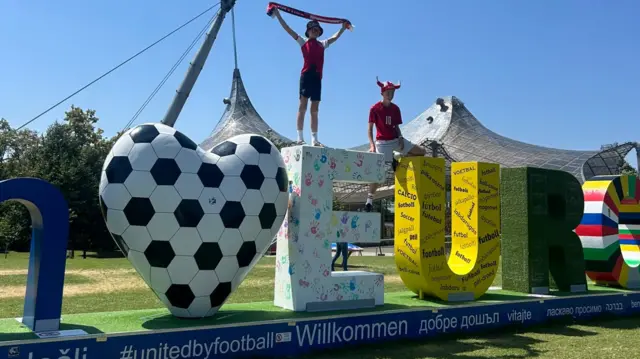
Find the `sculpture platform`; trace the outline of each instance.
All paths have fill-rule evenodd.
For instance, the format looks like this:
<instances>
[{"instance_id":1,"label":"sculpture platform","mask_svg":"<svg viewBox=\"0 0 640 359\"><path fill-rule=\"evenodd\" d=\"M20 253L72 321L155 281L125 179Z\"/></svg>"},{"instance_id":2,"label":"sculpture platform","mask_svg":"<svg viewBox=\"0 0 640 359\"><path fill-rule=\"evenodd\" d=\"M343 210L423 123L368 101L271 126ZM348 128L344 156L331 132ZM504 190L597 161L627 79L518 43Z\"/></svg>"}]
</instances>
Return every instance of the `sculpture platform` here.
<instances>
[{"instance_id":1,"label":"sculpture platform","mask_svg":"<svg viewBox=\"0 0 640 359\"><path fill-rule=\"evenodd\" d=\"M610 315L627 316L640 314L640 292L598 287L591 287L588 294L553 293L549 295L530 295L494 289L489 290L479 301L449 304L435 300L418 300L413 292L398 292L385 294L385 305L369 309L320 313L294 312L274 306L272 302L266 302L225 305L214 317L201 320L181 320L171 316L166 309L161 309L64 315L60 332L32 333L13 318L0 320L0 357L33 359L56 358L88 359L95 358L131 358L138 357L165 358L176 357L189 358L280 357L345 346L387 341L430 338L452 333L469 334L507 327L539 325L550 321L565 320L580 320Z\"/></svg>"}]
</instances>

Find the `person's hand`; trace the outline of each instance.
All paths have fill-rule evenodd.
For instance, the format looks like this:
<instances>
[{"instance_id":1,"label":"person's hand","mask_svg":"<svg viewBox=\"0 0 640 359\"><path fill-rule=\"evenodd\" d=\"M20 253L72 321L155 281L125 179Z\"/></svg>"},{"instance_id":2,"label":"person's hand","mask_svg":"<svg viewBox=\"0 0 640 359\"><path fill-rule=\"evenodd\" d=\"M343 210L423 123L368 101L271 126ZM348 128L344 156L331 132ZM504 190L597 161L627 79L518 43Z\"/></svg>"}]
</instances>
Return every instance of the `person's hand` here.
<instances>
[{"instance_id":1,"label":"person's hand","mask_svg":"<svg viewBox=\"0 0 640 359\"><path fill-rule=\"evenodd\" d=\"M399 143L398 147L400 151L403 151L404 149L404 139L401 137L398 138Z\"/></svg>"},{"instance_id":2,"label":"person's hand","mask_svg":"<svg viewBox=\"0 0 640 359\"><path fill-rule=\"evenodd\" d=\"M376 151L375 144L370 144L370 147L369 152L371 152L375 153Z\"/></svg>"},{"instance_id":3,"label":"person's hand","mask_svg":"<svg viewBox=\"0 0 640 359\"><path fill-rule=\"evenodd\" d=\"M276 8L275 7L272 11L273 16L277 17L278 19L280 16L280 14L278 9Z\"/></svg>"},{"instance_id":4,"label":"person's hand","mask_svg":"<svg viewBox=\"0 0 640 359\"><path fill-rule=\"evenodd\" d=\"M346 22L343 22L342 24L342 28L343 30L347 30L349 26L350 25Z\"/></svg>"}]
</instances>

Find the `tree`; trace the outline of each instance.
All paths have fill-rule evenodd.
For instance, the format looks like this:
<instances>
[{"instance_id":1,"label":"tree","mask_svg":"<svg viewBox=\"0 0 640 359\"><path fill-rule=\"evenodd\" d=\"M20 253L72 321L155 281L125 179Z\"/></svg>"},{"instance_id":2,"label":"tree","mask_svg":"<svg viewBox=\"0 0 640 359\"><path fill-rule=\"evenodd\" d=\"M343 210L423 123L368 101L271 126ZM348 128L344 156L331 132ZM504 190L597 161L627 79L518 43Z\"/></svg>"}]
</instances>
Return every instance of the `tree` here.
<instances>
[{"instance_id":1,"label":"tree","mask_svg":"<svg viewBox=\"0 0 640 359\"><path fill-rule=\"evenodd\" d=\"M625 160L621 160L618 166L620 174L627 175L638 175L638 171Z\"/></svg>"},{"instance_id":2,"label":"tree","mask_svg":"<svg viewBox=\"0 0 640 359\"><path fill-rule=\"evenodd\" d=\"M39 137L36 132L26 129L17 131L11 128L7 120L0 118L0 180L18 177L34 176L33 167L35 159L34 155L39 143ZM14 201L0 203L0 247L4 249L6 257L9 247L19 245L28 247L28 241L30 237L30 217L26 207L19 203Z\"/></svg>"},{"instance_id":3,"label":"tree","mask_svg":"<svg viewBox=\"0 0 640 359\"><path fill-rule=\"evenodd\" d=\"M70 208L70 231L69 246L72 257L75 249L82 249L86 257L86 251L96 246L101 247L105 245L104 241L108 236L101 213L97 195L100 179L102 164L110 149L110 141L104 138L102 130L93 126L99 121L93 110L85 110L72 106L70 111L66 112L62 123L57 122L50 126L43 137L42 144L39 149L37 168L37 176L57 185L64 194ZM102 223L98 227L95 223Z\"/></svg>"},{"instance_id":4,"label":"tree","mask_svg":"<svg viewBox=\"0 0 640 359\"><path fill-rule=\"evenodd\" d=\"M86 251L93 249L104 250L113 250L115 246L103 222L97 195L103 161L120 133L113 138L105 138L101 129L95 127L98 120L93 110L84 110L73 106L65 114L63 121L54 123L41 135L29 130L13 131L5 120L0 121L0 174L4 178L23 177L27 176L41 178L57 186L63 194L69 206L70 224L69 246L72 257L75 249L81 249L86 257ZM3 203L0 207L0 237L5 248L16 243L28 244L30 233L30 219L23 205L12 203Z\"/></svg>"}]
</instances>

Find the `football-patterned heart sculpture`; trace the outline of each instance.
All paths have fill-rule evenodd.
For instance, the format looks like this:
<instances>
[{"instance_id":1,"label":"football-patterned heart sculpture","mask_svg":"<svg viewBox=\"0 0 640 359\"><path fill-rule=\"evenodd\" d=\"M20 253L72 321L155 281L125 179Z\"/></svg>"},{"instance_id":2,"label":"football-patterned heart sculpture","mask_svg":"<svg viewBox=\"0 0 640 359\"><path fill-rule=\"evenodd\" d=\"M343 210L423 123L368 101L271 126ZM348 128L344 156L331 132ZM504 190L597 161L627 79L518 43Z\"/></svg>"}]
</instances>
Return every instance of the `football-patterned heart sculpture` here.
<instances>
[{"instance_id":1,"label":"football-patterned heart sculpture","mask_svg":"<svg viewBox=\"0 0 640 359\"><path fill-rule=\"evenodd\" d=\"M153 123L140 125L124 133L114 145L104 163L100 181L99 196L104 218L108 228L117 244L144 280L174 316L192 318L213 316L270 246L284 219L288 203L288 180L284 162L278 149L267 139L258 135L239 135L224 141L206 152L181 132L163 124Z\"/></svg>"}]
</instances>

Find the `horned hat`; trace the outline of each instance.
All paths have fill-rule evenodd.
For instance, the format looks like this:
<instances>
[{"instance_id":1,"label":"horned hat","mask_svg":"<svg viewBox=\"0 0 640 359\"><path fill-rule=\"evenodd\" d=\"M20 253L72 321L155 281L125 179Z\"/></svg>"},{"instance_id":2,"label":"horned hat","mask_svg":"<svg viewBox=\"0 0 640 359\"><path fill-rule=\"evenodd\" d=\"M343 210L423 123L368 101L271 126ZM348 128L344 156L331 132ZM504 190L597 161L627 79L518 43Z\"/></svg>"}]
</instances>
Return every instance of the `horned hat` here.
<instances>
[{"instance_id":1,"label":"horned hat","mask_svg":"<svg viewBox=\"0 0 640 359\"><path fill-rule=\"evenodd\" d=\"M385 91L393 89L394 90L398 89L401 87L401 83L399 80L397 85L389 81L387 81L384 83L380 82L378 78L376 76L377 84L381 89L381 92L385 92Z\"/></svg>"}]
</instances>

